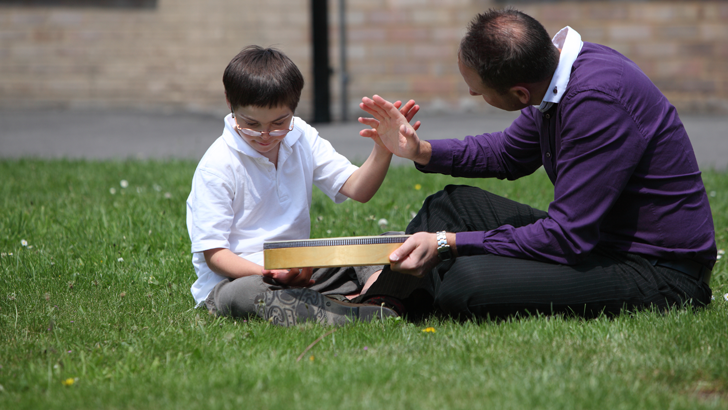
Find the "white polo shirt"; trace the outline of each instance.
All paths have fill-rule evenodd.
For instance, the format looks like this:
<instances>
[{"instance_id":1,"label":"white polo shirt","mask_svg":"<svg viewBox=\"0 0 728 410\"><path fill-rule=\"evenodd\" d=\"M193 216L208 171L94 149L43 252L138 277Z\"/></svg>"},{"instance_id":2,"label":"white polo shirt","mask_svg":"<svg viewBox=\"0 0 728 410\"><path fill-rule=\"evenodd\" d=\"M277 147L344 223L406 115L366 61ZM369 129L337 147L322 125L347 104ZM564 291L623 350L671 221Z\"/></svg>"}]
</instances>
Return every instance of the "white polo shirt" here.
<instances>
[{"instance_id":1,"label":"white polo shirt","mask_svg":"<svg viewBox=\"0 0 728 410\"><path fill-rule=\"evenodd\" d=\"M268 159L248 145L235 131L232 114L225 116L223 134L212 144L199 163L194 175L190 194L187 201L187 226L192 244L193 264L198 277L191 290L197 304L203 303L211 290L223 277L211 271L205 261L202 251L217 248L225 248L257 264L263 265L263 245L264 241L303 239L310 238L310 208L314 184L336 203L341 203L347 198L338 192L357 167L337 152L328 141L320 137L315 129L298 117L294 119L294 128L280 143L278 158L279 164L277 169Z\"/></svg>"}]
</instances>

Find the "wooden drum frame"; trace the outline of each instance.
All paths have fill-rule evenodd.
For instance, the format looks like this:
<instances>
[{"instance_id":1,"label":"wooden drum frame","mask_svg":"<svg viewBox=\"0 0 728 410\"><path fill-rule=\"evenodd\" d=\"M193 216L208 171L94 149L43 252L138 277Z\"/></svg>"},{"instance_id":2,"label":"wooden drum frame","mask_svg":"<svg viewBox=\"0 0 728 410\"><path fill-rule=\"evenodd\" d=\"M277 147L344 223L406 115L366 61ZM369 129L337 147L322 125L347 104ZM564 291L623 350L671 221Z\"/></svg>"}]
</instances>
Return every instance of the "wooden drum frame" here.
<instances>
[{"instance_id":1,"label":"wooden drum frame","mask_svg":"<svg viewBox=\"0 0 728 410\"><path fill-rule=\"evenodd\" d=\"M410 235L383 235L377 236L341 237L336 238L314 239L264 242L264 269L284 269L308 267L322 268L327 267L382 265L390 264L389 255L403 244Z\"/></svg>"}]
</instances>

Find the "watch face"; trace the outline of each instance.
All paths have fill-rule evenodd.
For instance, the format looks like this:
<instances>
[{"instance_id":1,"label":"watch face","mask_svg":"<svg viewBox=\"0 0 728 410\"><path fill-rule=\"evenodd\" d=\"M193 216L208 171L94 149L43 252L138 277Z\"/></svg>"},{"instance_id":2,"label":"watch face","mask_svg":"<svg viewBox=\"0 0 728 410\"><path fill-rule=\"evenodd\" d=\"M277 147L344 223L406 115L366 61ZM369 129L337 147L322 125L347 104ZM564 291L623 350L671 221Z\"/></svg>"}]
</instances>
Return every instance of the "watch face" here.
<instances>
[{"instance_id":1,"label":"watch face","mask_svg":"<svg viewBox=\"0 0 728 410\"><path fill-rule=\"evenodd\" d=\"M446 261L452 258L452 254L451 250L449 246L447 246L438 249L438 254L440 258L442 261Z\"/></svg>"}]
</instances>

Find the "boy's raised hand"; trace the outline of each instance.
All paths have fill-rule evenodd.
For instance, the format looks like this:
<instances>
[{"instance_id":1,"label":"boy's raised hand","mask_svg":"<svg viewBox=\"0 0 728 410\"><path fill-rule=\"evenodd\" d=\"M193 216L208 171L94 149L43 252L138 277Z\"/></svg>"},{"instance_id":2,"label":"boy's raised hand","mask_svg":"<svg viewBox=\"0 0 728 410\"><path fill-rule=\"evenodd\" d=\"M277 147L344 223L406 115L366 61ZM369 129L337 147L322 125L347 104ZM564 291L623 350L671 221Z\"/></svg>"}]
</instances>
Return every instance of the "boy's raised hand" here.
<instances>
[{"instance_id":1,"label":"boy's raised hand","mask_svg":"<svg viewBox=\"0 0 728 410\"><path fill-rule=\"evenodd\" d=\"M308 287L316 283L311 278L314 268L308 267L306 268L278 269L276 270L263 270L263 276L269 277L274 279L282 284L292 287Z\"/></svg>"},{"instance_id":2,"label":"boy's raised hand","mask_svg":"<svg viewBox=\"0 0 728 410\"><path fill-rule=\"evenodd\" d=\"M409 159L414 159L419 152L419 139L415 131L419 128L421 122L417 121L413 126L409 122L420 109L412 99L402 106L400 101L391 103L375 94L372 99L364 97L359 107L370 114L375 118L367 118L359 117L358 121L372 128L360 131L360 136L371 138L376 142L383 145L395 155Z\"/></svg>"}]
</instances>

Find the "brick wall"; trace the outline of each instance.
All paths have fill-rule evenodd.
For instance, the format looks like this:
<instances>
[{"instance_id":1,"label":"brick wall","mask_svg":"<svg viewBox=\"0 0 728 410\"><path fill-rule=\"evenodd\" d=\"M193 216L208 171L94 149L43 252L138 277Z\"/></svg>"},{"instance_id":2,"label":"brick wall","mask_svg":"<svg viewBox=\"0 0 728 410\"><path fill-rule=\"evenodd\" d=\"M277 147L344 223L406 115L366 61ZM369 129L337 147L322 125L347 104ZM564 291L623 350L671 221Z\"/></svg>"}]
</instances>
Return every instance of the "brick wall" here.
<instances>
[{"instance_id":1,"label":"brick wall","mask_svg":"<svg viewBox=\"0 0 728 410\"><path fill-rule=\"evenodd\" d=\"M298 114L311 115L311 60L309 0L209 0L204 2L188 0L159 0L155 9L36 8L0 6L0 107L90 107L224 113L225 109L221 78L226 63L245 45L256 44L279 47L297 63L307 80ZM717 1L678 2L674 1L536 2L520 1L514 5L541 21L551 34L568 24L581 33L584 40L610 45L635 61L682 112L728 112L728 3ZM363 95L378 93L390 99L415 98L430 110L456 111L489 109L480 99L469 96L456 67L456 49L470 19L479 11L508 4L489 0L347 0L348 105L351 118L360 114L357 103ZM338 0L329 0L333 100L331 112L338 116L341 73L339 69Z\"/></svg>"},{"instance_id":2,"label":"brick wall","mask_svg":"<svg viewBox=\"0 0 728 410\"><path fill-rule=\"evenodd\" d=\"M230 0L160 0L156 9L119 9L44 7L0 7L0 107L98 107L209 112L222 112L226 110L221 79L224 68L233 56L247 44L276 45L298 63L303 72L308 72L310 49L308 44L309 26L307 1L266 0L265 6L258 6L259 2Z\"/></svg>"},{"instance_id":3,"label":"brick wall","mask_svg":"<svg viewBox=\"0 0 728 410\"><path fill-rule=\"evenodd\" d=\"M637 63L653 81L682 112L728 112L728 3L721 1L671 1L665 2L650 1L646 2L603 2L567 3L533 6L524 9L542 22L550 33L554 33L563 26L570 25L582 34L583 40L607 45L619 51Z\"/></svg>"},{"instance_id":4,"label":"brick wall","mask_svg":"<svg viewBox=\"0 0 728 410\"><path fill-rule=\"evenodd\" d=\"M728 112L728 3L704 1L654 1L632 2L623 1L553 2L517 1L513 5L541 21L551 35L568 24L582 34L583 40L609 45L634 60L682 112ZM392 98L416 98L431 109L458 111L491 108L469 95L455 65L458 44L469 22L476 13L491 7L501 7L510 2L479 0L351 0L349 16L349 61L352 78L350 96L369 95L376 92Z\"/></svg>"}]
</instances>

